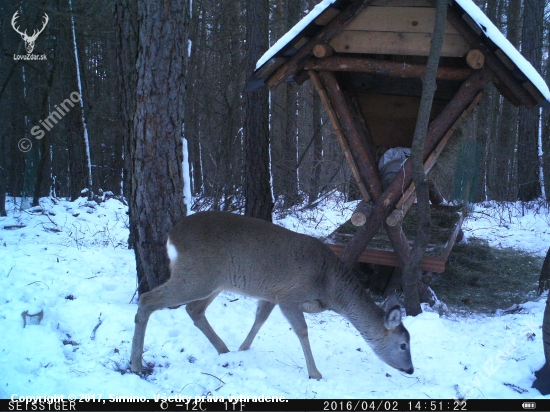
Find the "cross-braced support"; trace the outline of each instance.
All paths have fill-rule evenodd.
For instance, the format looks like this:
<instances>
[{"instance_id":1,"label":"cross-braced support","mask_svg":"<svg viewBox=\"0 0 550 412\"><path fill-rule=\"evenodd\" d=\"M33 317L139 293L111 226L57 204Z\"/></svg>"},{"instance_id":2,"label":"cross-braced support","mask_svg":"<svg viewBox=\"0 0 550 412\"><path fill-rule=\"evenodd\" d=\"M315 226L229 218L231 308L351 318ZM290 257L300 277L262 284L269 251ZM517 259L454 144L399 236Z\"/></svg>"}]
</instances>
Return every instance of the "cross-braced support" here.
<instances>
[{"instance_id":1,"label":"cross-braced support","mask_svg":"<svg viewBox=\"0 0 550 412\"><path fill-rule=\"evenodd\" d=\"M412 183L411 162L407 160L390 186L383 192L374 155L367 147L361 121L350 105L335 75L330 71L310 72L310 77L319 93L332 122L355 178L359 182L365 201L373 201L373 208L368 220L357 232L347 245L340 257L348 265L355 263L367 245L383 224L388 215L393 211L403 192ZM491 72L485 68L473 72L443 110L430 124L424 149L424 160L428 158L455 123L468 108L491 79ZM386 225L387 233L402 268L409 257L410 248L407 239L399 225L393 227Z\"/></svg>"}]
</instances>

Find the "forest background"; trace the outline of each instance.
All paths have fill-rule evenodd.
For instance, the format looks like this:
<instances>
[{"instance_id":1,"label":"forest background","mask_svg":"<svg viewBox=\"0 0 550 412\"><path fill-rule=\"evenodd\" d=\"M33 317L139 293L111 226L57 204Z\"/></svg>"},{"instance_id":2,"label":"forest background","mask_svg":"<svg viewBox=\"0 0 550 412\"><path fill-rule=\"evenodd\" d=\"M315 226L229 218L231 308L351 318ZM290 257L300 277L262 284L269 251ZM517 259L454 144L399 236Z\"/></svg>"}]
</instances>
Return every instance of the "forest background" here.
<instances>
[{"instance_id":1,"label":"forest background","mask_svg":"<svg viewBox=\"0 0 550 412\"><path fill-rule=\"evenodd\" d=\"M50 195L75 199L83 193L125 195L125 163L131 155L124 138L126 125L120 117L129 92L120 78L120 66L125 48L120 41L139 34L137 5L125 1L52 0L4 1L0 4L0 31L2 52L0 59L0 213L4 212L5 196L21 197L28 206L38 204L38 198ZM251 40L245 41L254 28L258 43L264 42L264 51L316 5L317 0L252 0L230 1L196 0L185 5L178 37L189 40L177 50L167 48L166 53L186 53L182 66L185 91L181 108L185 137L188 143L193 209L235 211L244 209L246 95L242 91L253 70L250 63ZM543 196L550 201L550 119L548 110L526 110L514 108L492 86L469 121L459 131L442 160L431 173L446 200L467 196L470 201L529 201ZM359 195L332 129L310 82L303 85L286 84L269 93L269 152L275 210L280 212L296 205L312 205L321 197L337 189L352 200ZM550 79L548 3L540 0L491 0L475 2L546 79ZM33 53L46 56L45 60L23 60L15 57L25 53L25 44L12 25L15 11L19 14L15 25L30 32L43 26L45 12L50 19L37 39ZM43 123L71 95L77 103L49 122ZM267 10L266 18L247 19L251 6ZM453 182L471 181L469 193L465 194Z\"/></svg>"}]
</instances>

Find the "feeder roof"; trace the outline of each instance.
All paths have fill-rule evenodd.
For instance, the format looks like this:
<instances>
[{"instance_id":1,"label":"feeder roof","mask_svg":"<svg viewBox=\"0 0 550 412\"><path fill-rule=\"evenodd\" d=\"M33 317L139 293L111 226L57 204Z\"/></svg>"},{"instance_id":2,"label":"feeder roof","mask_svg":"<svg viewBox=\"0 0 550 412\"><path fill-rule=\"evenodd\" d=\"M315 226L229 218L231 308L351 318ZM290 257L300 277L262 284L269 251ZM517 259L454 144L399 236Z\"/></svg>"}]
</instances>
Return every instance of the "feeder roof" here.
<instances>
[{"instance_id":1,"label":"feeder roof","mask_svg":"<svg viewBox=\"0 0 550 412\"><path fill-rule=\"evenodd\" d=\"M542 96L536 102L545 106L550 105L550 92L548 86L541 76L535 69L506 38L472 0L450 0L449 5L458 10L464 19L477 34L480 39L492 50L501 50L500 59L508 59L516 66L511 68L509 63L508 68L520 83L529 80ZM275 58L280 60L292 57L297 51L298 40L302 38L311 38L324 27L316 23L316 19L329 8L339 12L353 2L349 0L321 0L311 11L283 36L258 60L254 74L247 85L244 91L250 91L262 86L269 77L272 72L265 76L260 75L263 67ZM291 81L292 75L286 80Z\"/></svg>"}]
</instances>

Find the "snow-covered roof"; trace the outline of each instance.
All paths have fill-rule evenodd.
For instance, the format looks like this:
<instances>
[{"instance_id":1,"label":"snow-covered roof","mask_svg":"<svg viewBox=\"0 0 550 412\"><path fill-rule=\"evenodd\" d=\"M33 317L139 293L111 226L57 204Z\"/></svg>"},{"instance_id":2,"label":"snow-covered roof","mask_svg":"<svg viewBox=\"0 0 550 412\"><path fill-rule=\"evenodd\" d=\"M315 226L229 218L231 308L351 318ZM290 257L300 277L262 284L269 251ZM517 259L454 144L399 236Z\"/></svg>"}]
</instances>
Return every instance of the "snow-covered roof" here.
<instances>
[{"instance_id":1,"label":"snow-covered roof","mask_svg":"<svg viewBox=\"0 0 550 412\"><path fill-rule=\"evenodd\" d=\"M323 0L318 4L301 20L284 35L270 48L263 55L258 61L256 65L256 70L258 69L295 38L312 22L324 11L337 0Z\"/></svg>"},{"instance_id":2,"label":"snow-covered roof","mask_svg":"<svg viewBox=\"0 0 550 412\"><path fill-rule=\"evenodd\" d=\"M491 41L507 55L507 56L540 92L547 101L550 101L550 91L546 83L541 76L535 69L506 38L500 31L479 8L472 0L454 0L470 17L479 27L487 37ZM256 71L300 35L321 13L338 0L323 0L269 49L264 54L258 61L256 67Z\"/></svg>"},{"instance_id":3,"label":"snow-covered roof","mask_svg":"<svg viewBox=\"0 0 550 412\"><path fill-rule=\"evenodd\" d=\"M480 9L472 0L453 0L462 7L465 11L495 45L502 50L533 84L539 90L546 100L550 100L550 92L548 86L541 76L535 69L506 38L500 31Z\"/></svg>"}]
</instances>

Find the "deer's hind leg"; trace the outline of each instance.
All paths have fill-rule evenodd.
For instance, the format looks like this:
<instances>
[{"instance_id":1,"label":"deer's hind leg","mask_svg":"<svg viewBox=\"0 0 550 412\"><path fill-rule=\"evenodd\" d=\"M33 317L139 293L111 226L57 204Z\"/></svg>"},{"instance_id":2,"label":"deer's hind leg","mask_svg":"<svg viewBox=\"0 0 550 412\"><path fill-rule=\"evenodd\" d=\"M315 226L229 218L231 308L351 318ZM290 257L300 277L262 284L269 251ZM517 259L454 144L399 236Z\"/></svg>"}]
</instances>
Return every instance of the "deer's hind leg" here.
<instances>
[{"instance_id":1,"label":"deer's hind leg","mask_svg":"<svg viewBox=\"0 0 550 412\"><path fill-rule=\"evenodd\" d=\"M206 286L192 287L197 285L192 285L183 289L175 282L170 278L167 282L150 291L145 293L139 298L138 309L135 318L135 329L132 343L131 360L131 371L137 373L142 371L142 356L144 345L144 339L148 321L150 316L154 311L168 307L179 306L200 299L207 299L212 295L217 296L215 289Z\"/></svg>"},{"instance_id":2,"label":"deer's hind leg","mask_svg":"<svg viewBox=\"0 0 550 412\"><path fill-rule=\"evenodd\" d=\"M187 312L193 321L196 327L200 329L220 354L229 352L229 350L222 340L213 329L206 318L205 313L206 309L215 298L219 292L215 292L206 298L201 300L198 300L188 303L186 307Z\"/></svg>"}]
</instances>

